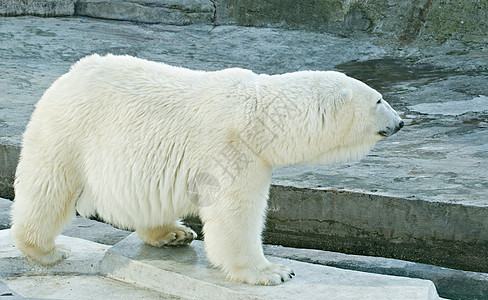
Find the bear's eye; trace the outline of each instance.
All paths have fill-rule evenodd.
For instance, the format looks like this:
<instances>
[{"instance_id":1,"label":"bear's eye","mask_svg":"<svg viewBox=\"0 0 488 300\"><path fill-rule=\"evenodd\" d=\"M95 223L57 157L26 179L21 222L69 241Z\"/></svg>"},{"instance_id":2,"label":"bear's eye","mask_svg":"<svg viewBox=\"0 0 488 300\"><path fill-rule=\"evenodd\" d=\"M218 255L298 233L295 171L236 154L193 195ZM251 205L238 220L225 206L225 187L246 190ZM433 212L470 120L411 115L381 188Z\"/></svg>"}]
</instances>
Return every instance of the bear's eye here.
<instances>
[{"instance_id":1,"label":"bear's eye","mask_svg":"<svg viewBox=\"0 0 488 300\"><path fill-rule=\"evenodd\" d=\"M379 99L377 102L377 104L381 104L382 99Z\"/></svg>"}]
</instances>

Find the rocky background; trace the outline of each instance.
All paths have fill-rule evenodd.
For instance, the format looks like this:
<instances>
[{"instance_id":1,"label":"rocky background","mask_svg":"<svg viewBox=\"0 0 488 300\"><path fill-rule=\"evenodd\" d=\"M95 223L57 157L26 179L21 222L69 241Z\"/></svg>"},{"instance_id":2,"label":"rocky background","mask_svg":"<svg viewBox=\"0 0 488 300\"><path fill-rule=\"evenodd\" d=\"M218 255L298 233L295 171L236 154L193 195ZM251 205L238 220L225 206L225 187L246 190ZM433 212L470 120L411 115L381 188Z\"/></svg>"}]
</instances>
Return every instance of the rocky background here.
<instances>
[{"instance_id":1,"label":"rocky background","mask_svg":"<svg viewBox=\"0 0 488 300\"><path fill-rule=\"evenodd\" d=\"M453 40L471 43L483 43L487 42L488 20L488 1L484 0L469 1L431 0L400 1L370 0L274 0L267 1L249 0L236 1L232 0L55 0L1 0L0 5L0 15L7 16L32 15L48 17L57 16L87 16L97 18L123 20L148 23L160 23L176 25L186 25L198 23L204 23L216 25L235 25L265 27L276 27L334 33L347 37L360 33L373 34L381 40L407 45L417 42L424 43L442 43Z\"/></svg>"}]
</instances>

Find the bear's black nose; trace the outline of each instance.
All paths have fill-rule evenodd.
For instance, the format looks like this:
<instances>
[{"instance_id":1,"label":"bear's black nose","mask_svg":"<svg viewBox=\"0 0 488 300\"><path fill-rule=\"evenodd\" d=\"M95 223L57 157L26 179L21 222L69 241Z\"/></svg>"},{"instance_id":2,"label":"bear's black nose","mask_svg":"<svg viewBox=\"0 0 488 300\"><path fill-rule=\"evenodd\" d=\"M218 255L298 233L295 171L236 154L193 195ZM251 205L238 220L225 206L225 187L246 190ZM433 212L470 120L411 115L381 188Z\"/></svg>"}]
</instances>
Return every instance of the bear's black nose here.
<instances>
[{"instance_id":1,"label":"bear's black nose","mask_svg":"<svg viewBox=\"0 0 488 300\"><path fill-rule=\"evenodd\" d=\"M400 122L398 126L400 128L404 127L404 121L403 120L401 121Z\"/></svg>"}]
</instances>

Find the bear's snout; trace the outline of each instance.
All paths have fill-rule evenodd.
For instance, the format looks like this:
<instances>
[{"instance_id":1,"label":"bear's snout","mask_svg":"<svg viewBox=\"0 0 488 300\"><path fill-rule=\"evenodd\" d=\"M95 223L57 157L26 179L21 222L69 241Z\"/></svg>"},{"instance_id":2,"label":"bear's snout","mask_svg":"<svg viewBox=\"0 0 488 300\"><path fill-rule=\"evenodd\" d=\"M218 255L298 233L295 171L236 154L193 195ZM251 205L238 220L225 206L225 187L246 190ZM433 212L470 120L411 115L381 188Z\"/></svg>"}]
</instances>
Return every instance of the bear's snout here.
<instances>
[{"instance_id":1,"label":"bear's snout","mask_svg":"<svg viewBox=\"0 0 488 300\"><path fill-rule=\"evenodd\" d=\"M404 122L405 121L401 120L400 121L396 126L392 127L388 127L384 130L378 132L381 136L388 137L394 134L400 130L400 129L404 127Z\"/></svg>"},{"instance_id":2,"label":"bear's snout","mask_svg":"<svg viewBox=\"0 0 488 300\"><path fill-rule=\"evenodd\" d=\"M397 127L397 131L404 127L404 122L405 121L401 120L398 125Z\"/></svg>"}]
</instances>

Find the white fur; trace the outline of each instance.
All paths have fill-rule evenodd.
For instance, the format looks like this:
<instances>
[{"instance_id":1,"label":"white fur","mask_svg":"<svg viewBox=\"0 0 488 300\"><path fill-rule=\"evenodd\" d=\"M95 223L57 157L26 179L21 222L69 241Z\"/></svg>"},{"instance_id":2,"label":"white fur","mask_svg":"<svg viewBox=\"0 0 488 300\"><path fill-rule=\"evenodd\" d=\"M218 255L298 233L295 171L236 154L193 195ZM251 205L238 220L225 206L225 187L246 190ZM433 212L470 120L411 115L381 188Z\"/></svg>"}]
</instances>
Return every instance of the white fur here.
<instances>
[{"instance_id":1,"label":"white fur","mask_svg":"<svg viewBox=\"0 0 488 300\"><path fill-rule=\"evenodd\" d=\"M270 264L262 253L261 237L266 211L271 171L273 167L301 163L327 163L362 158L381 137L377 131L397 127L401 119L387 103L376 104L381 95L363 83L336 72L299 72L272 76L255 74L249 70L230 69L214 72L194 71L126 56L104 56L92 55L81 60L49 88L38 103L24 136L23 147L15 181L16 197L13 207L13 235L16 246L29 258L41 264L52 264L67 256L68 249L54 244L55 237L73 218L76 210L83 216L97 215L116 226L136 229L145 242L153 245L188 244L195 234L179 223L179 219L189 214L199 214L204 222L205 246L209 260L224 271L231 280L260 284L277 284L290 278L293 273L289 268Z\"/></svg>"}]
</instances>

